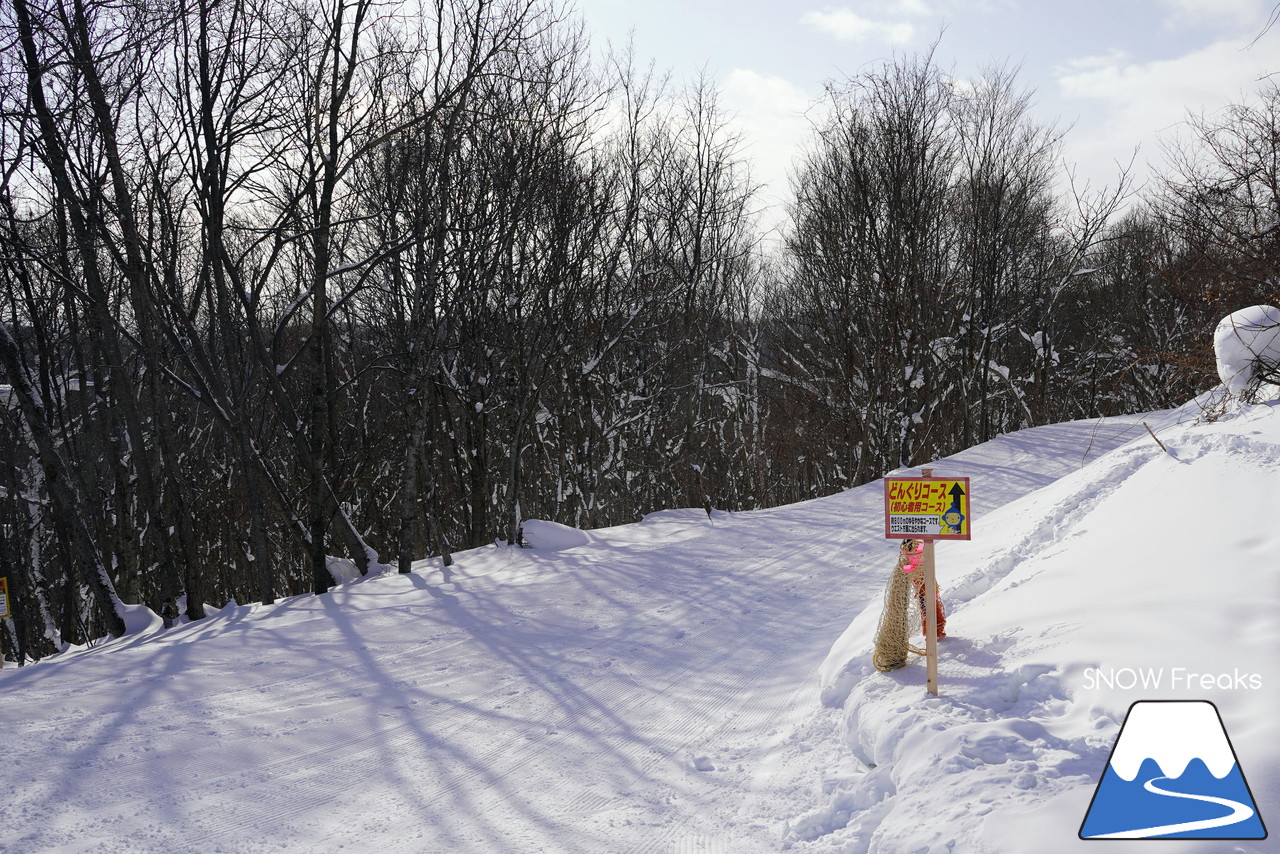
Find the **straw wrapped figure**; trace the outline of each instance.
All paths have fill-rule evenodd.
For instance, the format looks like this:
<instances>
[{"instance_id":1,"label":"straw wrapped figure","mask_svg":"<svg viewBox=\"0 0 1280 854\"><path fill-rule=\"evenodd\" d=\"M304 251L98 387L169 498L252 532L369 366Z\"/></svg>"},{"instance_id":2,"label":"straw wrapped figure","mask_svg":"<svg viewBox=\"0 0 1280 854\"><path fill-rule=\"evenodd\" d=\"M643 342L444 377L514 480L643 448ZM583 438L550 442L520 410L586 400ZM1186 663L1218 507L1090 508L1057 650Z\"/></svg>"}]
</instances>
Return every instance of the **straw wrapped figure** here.
<instances>
[{"instance_id":1,"label":"straw wrapped figure","mask_svg":"<svg viewBox=\"0 0 1280 854\"><path fill-rule=\"evenodd\" d=\"M912 646L909 641L914 616L919 615L923 633L927 630L924 617L925 597L924 571L918 571L924 550L924 544L922 540L906 539L901 544L897 563L886 586L884 606L876 634L873 663L878 671L888 671L905 666L909 652L924 655L924 651ZM935 596L935 604L939 638L945 637L945 616L940 596Z\"/></svg>"}]
</instances>

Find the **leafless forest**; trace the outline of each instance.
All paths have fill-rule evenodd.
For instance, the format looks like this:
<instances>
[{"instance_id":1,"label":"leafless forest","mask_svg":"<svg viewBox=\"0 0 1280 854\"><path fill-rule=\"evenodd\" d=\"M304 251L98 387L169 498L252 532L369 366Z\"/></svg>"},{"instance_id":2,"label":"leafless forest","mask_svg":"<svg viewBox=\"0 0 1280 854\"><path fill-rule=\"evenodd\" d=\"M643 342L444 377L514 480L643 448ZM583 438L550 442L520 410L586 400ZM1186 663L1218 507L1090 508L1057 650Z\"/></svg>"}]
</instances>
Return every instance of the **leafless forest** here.
<instances>
[{"instance_id":1,"label":"leafless forest","mask_svg":"<svg viewBox=\"0 0 1280 854\"><path fill-rule=\"evenodd\" d=\"M829 85L793 174L794 203L781 239L764 238L745 147L709 79L670 80L641 57L589 44L573 12L535 0L331 0L0 0L0 435L0 575L8 577L14 616L0 633L6 655L31 659L124 628L119 603L145 603L169 621L203 617L203 607L328 590L333 560L398 565L499 540L517 543L526 517L591 527L628 522L659 508L751 509L828 494L1029 425L1177 405L1214 382L1209 330L1228 311L1280 297L1280 90L1269 80L1227 113L1193 118L1163 177L1144 186L1073 187L1059 147L1062 131L1037 121L1014 71L997 67L978 81L954 81L927 56L904 57Z\"/></svg>"}]
</instances>

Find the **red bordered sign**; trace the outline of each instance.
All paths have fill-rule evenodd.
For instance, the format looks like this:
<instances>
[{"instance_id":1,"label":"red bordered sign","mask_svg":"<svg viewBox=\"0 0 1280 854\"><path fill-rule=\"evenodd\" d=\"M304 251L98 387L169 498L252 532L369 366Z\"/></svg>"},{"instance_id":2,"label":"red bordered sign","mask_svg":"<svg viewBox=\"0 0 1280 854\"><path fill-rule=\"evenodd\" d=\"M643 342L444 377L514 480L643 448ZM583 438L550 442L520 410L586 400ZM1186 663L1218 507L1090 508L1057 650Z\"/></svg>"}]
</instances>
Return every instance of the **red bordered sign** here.
<instances>
[{"instance_id":1,"label":"red bordered sign","mask_svg":"<svg viewBox=\"0 0 1280 854\"><path fill-rule=\"evenodd\" d=\"M971 512L969 478L919 477L889 477L884 479L885 497L885 537L892 539L969 540Z\"/></svg>"}]
</instances>

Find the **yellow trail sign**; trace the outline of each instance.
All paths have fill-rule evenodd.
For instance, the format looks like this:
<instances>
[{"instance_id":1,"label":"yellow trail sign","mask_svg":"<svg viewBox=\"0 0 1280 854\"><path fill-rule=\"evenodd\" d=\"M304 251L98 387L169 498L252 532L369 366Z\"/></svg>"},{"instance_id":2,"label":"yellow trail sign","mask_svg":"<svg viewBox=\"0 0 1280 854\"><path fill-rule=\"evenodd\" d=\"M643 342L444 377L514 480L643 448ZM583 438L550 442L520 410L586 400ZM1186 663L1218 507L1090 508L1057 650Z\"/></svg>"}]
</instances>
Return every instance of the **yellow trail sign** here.
<instances>
[{"instance_id":1,"label":"yellow trail sign","mask_svg":"<svg viewBox=\"0 0 1280 854\"><path fill-rule=\"evenodd\" d=\"M884 478L885 494L885 538L953 539L970 540L970 527L969 478L901 477Z\"/></svg>"},{"instance_id":2,"label":"yellow trail sign","mask_svg":"<svg viewBox=\"0 0 1280 854\"><path fill-rule=\"evenodd\" d=\"M933 477L933 470L925 468L921 477L888 477L884 479L885 537L889 539L923 539L922 567L924 588L921 604L925 620L926 660L927 667L926 688L928 694L938 696L938 650L937 589L934 547L935 540L952 539L969 540L971 515L969 479Z\"/></svg>"}]
</instances>

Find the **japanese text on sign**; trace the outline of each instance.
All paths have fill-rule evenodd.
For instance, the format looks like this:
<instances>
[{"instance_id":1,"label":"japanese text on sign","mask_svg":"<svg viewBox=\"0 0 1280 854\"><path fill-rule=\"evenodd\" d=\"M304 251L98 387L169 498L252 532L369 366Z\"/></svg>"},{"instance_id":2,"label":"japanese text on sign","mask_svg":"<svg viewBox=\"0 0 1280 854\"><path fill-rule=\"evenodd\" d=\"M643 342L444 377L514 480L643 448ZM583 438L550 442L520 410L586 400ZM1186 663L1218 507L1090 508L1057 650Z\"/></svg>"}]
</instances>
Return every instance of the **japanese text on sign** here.
<instances>
[{"instance_id":1,"label":"japanese text on sign","mask_svg":"<svg viewBox=\"0 0 1280 854\"><path fill-rule=\"evenodd\" d=\"M970 539L969 478L924 478L885 478L885 538Z\"/></svg>"}]
</instances>

